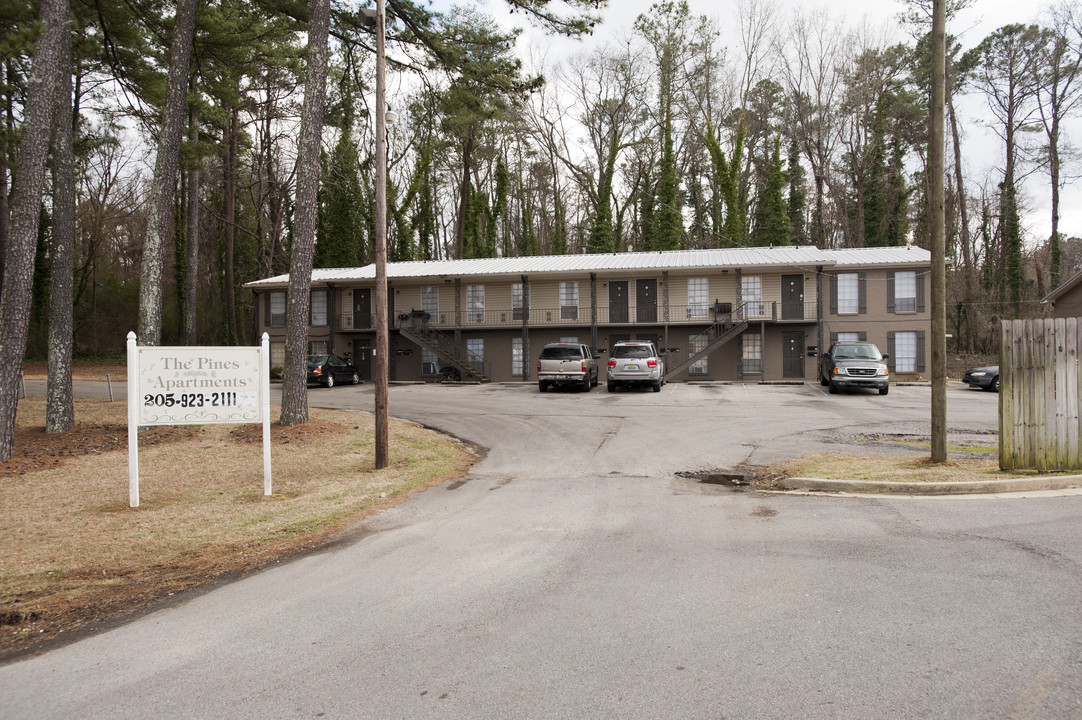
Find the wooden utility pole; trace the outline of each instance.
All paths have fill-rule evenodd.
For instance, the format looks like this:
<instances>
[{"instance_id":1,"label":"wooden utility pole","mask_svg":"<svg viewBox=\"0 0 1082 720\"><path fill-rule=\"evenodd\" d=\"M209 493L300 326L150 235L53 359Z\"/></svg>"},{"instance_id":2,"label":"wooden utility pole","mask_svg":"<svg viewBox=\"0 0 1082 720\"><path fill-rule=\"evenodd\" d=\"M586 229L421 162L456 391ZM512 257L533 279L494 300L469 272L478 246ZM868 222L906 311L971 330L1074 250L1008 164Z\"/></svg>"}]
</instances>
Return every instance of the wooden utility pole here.
<instances>
[{"instance_id":1,"label":"wooden utility pole","mask_svg":"<svg viewBox=\"0 0 1082 720\"><path fill-rule=\"evenodd\" d=\"M946 358L945 269L945 111L946 51L945 32L947 0L933 0L931 57L932 79L928 162L929 202L931 241L931 462L942 463L946 461Z\"/></svg>"},{"instance_id":2,"label":"wooden utility pole","mask_svg":"<svg viewBox=\"0 0 1082 720\"><path fill-rule=\"evenodd\" d=\"M387 205L386 190L387 180L385 46L386 16L385 11L385 0L377 0L376 35L376 56L375 193L375 260L376 268L375 291L375 319L376 341L374 364L375 386L375 469L387 468L389 462L389 441L388 436L389 414L388 398L389 356L389 330L387 284Z\"/></svg>"}]
</instances>

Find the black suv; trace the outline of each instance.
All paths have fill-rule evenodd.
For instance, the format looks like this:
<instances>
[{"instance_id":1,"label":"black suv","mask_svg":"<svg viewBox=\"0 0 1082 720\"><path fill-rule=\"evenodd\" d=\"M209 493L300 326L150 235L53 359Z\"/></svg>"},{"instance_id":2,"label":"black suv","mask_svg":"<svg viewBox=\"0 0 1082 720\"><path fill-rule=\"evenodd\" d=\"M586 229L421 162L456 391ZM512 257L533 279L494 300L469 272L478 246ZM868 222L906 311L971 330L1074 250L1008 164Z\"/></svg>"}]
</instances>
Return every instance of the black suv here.
<instances>
[{"instance_id":1,"label":"black suv","mask_svg":"<svg viewBox=\"0 0 1082 720\"><path fill-rule=\"evenodd\" d=\"M874 344L865 342L840 342L834 344L829 351L820 357L819 376L821 385L829 387L829 392L833 394L840 388L876 388L882 396L889 393L889 371L885 361L890 356L881 354L879 350Z\"/></svg>"}]
</instances>

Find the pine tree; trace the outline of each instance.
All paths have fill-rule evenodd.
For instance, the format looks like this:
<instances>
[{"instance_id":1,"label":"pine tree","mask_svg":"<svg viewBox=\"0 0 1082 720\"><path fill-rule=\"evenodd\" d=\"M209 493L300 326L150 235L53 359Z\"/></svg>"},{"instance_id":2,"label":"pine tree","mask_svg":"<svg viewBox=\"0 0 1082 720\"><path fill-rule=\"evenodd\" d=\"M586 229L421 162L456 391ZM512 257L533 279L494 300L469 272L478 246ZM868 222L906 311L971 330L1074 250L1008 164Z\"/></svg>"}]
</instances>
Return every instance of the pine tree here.
<instances>
[{"instance_id":1,"label":"pine tree","mask_svg":"<svg viewBox=\"0 0 1082 720\"><path fill-rule=\"evenodd\" d=\"M766 160L764 170L765 179L756 204L755 223L752 238L755 244L769 246L790 244L791 228L788 217L788 209L783 193L787 183L787 178L783 168L780 150L781 138L776 136L772 153Z\"/></svg>"},{"instance_id":2,"label":"pine tree","mask_svg":"<svg viewBox=\"0 0 1082 720\"><path fill-rule=\"evenodd\" d=\"M800 155L798 143L795 137L791 139L788 151L788 159L787 174L789 185L789 190L787 204L787 214L791 230L790 240L793 245L800 245L806 242L805 212L806 206L805 173L800 161Z\"/></svg>"}]
</instances>

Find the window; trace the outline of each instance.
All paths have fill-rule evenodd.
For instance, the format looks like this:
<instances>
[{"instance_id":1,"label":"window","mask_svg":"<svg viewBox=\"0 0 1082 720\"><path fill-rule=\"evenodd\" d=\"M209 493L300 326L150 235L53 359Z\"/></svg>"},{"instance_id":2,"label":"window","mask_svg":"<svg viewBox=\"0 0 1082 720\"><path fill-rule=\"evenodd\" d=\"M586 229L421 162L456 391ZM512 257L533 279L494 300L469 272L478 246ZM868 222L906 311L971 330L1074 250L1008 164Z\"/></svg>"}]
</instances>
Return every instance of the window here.
<instances>
[{"instance_id":1,"label":"window","mask_svg":"<svg viewBox=\"0 0 1082 720\"><path fill-rule=\"evenodd\" d=\"M521 376L524 374L523 365L523 340L521 337L512 338L512 376Z\"/></svg>"},{"instance_id":2,"label":"window","mask_svg":"<svg viewBox=\"0 0 1082 720\"><path fill-rule=\"evenodd\" d=\"M745 333L742 337L742 371L745 373L762 373L762 352L761 335L758 333Z\"/></svg>"},{"instance_id":3,"label":"window","mask_svg":"<svg viewBox=\"0 0 1082 720\"><path fill-rule=\"evenodd\" d=\"M467 285L467 322L474 323L480 323L484 322L485 316L485 285Z\"/></svg>"},{"instance_id":4,"label":"window","mask_svg":"<svg viewBox=\"0 0 1082 720\"><path fill-rule=\"evenodd\" d=\"M421 287L421 309L429 315L429 322L437 322L439 304L439 288L436 286Z\"/></svg>"},{"instance_id":5,"label":"window","mask_svg":"<svg viewBox=\"0 0 1082 720\"><path fill-rule=\"evenodd\" d=\"M861 342L862 340L860 332L837 332L835 342Z\"/></svg>"},{"instance_id":6,"label":"window","mask_svg":"<svg viewBox=\"0 0 1082 720\"><path fill-rule=\"evenodd\" d=\"M894 348L891 354L896 372L918 372L918 345L916 332L894 332Z\"/></svg>"},{"instance_id":7,"label":"window","mask_svg":"<svg viewBox=\"0 0 1082 720\"><path fill-rule=\"evenodd\" d=\"M705 318L707 315L708 282L707 278L688 278L688 318Z\"/></svg>"},{"instance_id":8,"label":"window","mask_svg":"<svg viewBox=\"0 0 1082 720\"><path fill-rule=\"evenodd\" d=\"M741 279L742 295L742 299L745 304L745 315L753 317L763 316L762 288L761 276L743 276Z\"/></svg>"},{"instance_id":9,"label":"window","mask_svg":"<svg viewBox=\"0 0 1082 720\"><path fill-rule=\"evenodd\" d=\"M708 343L708 337L706 333L693 335L689 337L689 356L692 356L699 352L704 351ZM694 362L689 368L689 374L694 375L704 375L708 373L707 359L705 355L704 357Z\"/></svg>"},{"instance_id":10,"label":"window","mask_svg":"<svg viewBox=\"0 0 1082 720\"><path fill-rule=\"evenodd\" d=\"M484 340L479 338L467 339L467 363L477 371L483 373L484 369Z\"/></svg>"},{"instance_id":11,"label":"window","mask_svg":"<svg viewBox=\"0 0 1082 720\"><path fill-rule=\"evenodd\" d=\"M310 323L314 326L324 326L328 324L328 291L325 289L311 290L311 318Z\"/></svg>"},{"instance_id":12,"label":"window","mask_svg":"<svg viewBox=\"0 0 1082 720\"><path fill-rule=\"evenodd\" d=\"M917 312L917 279L915 271L901 271L894 273L894 291L893 296L894 312Z\"/></svg>"},{"instance_id":13,"label":"window","mask_svg":"<svg viewBox=\"0 0 1082 720\"><path fill-rule=\"evenodd\" d=\"M308 354L313 355L328 355L328 344L326 340L313 340L309 342Z\"/></svg>"},{"instance_id":14,"label":"window","mask_svg":"<svg viewBox=\"0 0 1082 720\"><path fill-rule=\"evenodd\" d=\"M286 291L273 291L269 293L268 306L267 325L272 326L284 326L286 322Z\"/></svg>"},{"instance_id":15,"label":"window","mask_svg":"<svg viewBox=\"0 0 1082 720\"><path fill-rule=\"evenodd\" d=\"M577 343L579 342L577 337L561 337L558 342L565 343Z\"/></svg>"},{"instance_id":16,"label":"window","mask_svg":"<svg viewBox=\"0 0 1082 720\"><path fill-rule=\"evenodd\" d=\"M859 312L859 279L857 273L842 273L837 276L837 312L840 314L855 314Z\"/></svg>"},{"instance_id":17,"label":"window","mask_svg":"<svg viewBox=\"0 0 1082 720\"><path fill-rule=\"evenodd\" d=\"M437 355L429 349L422 348L421 356L422 366L422 375L434 375L438 374L439 368Z\"/></svg>"},{"instance_id":18,"label":"window","mask_svg":"<svg viewBox=\"0 0 1082 720\"><path fill-rule=\"evenodd\" d=\"M560 282L560 292L561 320L578 320L578 281L569 281L567 282Z\"/></svg>"},{"instance_id":19,"label":"window","mask_svg":"<svg viewBox=\"0 0 1082 720\"><path fill-rule=\"evenodd\" d=\"M513 320L523 320L524 301L523 288L523 283L513 283L511 287L512 305L512 314Z\"/></svg>"},{"instance_id":20,"label":"window","mask_svg":"<svg viewBox=\"0 0 1082 720\"><path fill-rule=\"evenodd\" d=\"M285 342L272 342L270 345L270 363L271 367L284 367L285 361Z\"/></svg>"}]
</instances>

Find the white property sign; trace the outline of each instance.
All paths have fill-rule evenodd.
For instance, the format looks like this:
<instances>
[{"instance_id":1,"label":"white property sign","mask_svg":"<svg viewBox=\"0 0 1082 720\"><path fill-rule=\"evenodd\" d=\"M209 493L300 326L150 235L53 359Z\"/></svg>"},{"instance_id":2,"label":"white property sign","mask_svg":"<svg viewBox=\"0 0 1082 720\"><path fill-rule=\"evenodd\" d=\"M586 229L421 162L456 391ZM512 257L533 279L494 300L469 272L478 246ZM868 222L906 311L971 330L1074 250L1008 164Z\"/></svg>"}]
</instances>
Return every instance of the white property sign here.
<instances>
[{"instance_id":1,"label":"white property sign","mask_svg":"<svg viewBox=\"0 0 1082 720\"><path fill-rule=\"evenodd\" d=\"M263 423L264 465L264 495L271 495L269 380L269 336L264 332L261 347L182 347L138 346L135 333L130 331L127 338L130 507L139 506L138 465L138 427L154 425L192 425L218 423Z\"/></svg>"}]
</instances>

